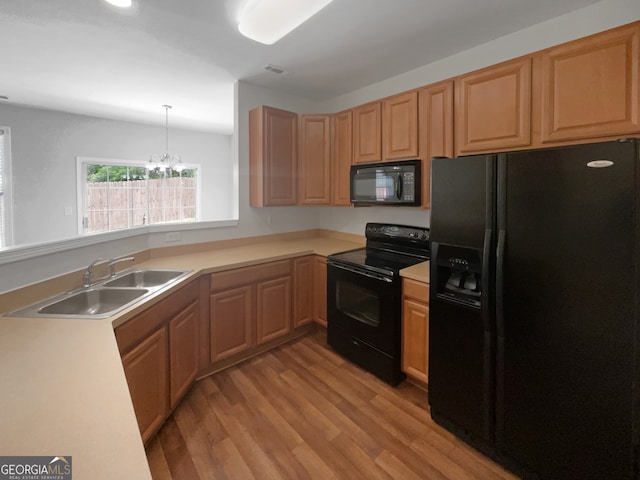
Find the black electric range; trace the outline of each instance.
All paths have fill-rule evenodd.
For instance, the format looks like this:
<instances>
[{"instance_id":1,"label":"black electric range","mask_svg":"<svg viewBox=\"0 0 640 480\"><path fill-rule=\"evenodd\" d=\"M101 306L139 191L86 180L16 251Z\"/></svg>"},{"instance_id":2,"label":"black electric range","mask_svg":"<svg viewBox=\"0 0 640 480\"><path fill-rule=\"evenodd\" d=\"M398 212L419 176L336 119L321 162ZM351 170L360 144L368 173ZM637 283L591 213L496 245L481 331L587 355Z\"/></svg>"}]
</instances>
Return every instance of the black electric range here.
<instances>
[{"instance_id":1,"label":"black electric range","mask_svg":"<svg viewBox=\"0 0 640 480\"><path fill-rule=\"evenodd\" d=\"M396 384L404 378L400 368L401 352L401 285L400 270L429 259L429 228L391 224L367 223L365 231L367 240L366 247L330 255L327 260L327 295L328 318L327 337L329 345L342 355L391 384Z\"/></svg>"}]
</instances>

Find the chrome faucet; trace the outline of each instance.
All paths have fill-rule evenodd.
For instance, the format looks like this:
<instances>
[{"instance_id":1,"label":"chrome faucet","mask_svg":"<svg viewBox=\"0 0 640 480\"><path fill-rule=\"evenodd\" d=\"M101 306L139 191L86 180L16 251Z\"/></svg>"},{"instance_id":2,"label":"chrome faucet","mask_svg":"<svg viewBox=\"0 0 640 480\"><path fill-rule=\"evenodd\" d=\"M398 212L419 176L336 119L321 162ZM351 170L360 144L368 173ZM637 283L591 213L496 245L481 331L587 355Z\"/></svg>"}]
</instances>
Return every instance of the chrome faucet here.
<instances>
[{"instance_id":1,"label":"chrome faucet","mask_svg":"<svg viewBox=\"0 0 640 480\"><path fill-rule=\"evenodd\" d=\"M112 278L116 276L116 274L115 265L118 263L127 261L131 261L131 262L135 260L135 256L131 256L129 257L125 257L118 259L110 259L108 264L109 266L109 277Z\"/></svg>"},{"instance_id":2,"label":"chrome faucet","mask_svg":"<svg viewBox=\"0 0 640 480\"><path fill-rule=\"evenodd\" d=\"M93 267L99 262L103 260L101 257L96 259L89 265L84 273L83 278L83 285L84 287L88 287L92 285L93 279Z\"/></svg>"}]
</instances>

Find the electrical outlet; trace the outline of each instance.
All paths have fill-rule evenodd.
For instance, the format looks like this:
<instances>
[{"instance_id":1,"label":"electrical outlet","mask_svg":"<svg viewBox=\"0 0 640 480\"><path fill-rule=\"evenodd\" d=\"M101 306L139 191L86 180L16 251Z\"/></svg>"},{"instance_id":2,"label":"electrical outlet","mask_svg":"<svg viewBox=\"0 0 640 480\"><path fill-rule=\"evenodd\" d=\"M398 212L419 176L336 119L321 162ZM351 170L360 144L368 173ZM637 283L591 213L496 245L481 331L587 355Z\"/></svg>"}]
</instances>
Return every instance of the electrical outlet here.
<instances>
[{"instance_id":1,"label":"electrical outlet","mask_svg":"<svg viewBox=\"0 0 640 480\"><path fill-rule=\"evenodd\" d=\"M68 207L64 207L64 215L67 216L73 215L72 214L72 207L66 206Z\"/></svg>"},{"instance_id":2,"label":"electrical outlet","mask_svg":"<svg viewBox=\"0 0 640 480\"><path fill-rule=\"evenodd\" d=\"M180 241L181 235L180 237L180 232L170 232L165 234L165 242L176 242Z\"/></svg>"}]
</instances>

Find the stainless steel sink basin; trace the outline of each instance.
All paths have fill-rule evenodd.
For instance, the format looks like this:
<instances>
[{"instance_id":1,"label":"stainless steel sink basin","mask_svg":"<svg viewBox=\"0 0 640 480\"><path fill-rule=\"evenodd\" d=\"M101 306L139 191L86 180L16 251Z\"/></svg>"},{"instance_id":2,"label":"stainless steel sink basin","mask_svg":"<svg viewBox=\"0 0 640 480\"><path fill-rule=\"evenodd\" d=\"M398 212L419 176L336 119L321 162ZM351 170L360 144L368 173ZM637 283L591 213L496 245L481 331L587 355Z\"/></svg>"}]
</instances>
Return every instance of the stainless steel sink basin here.
<instances>
[{"instance_id":1,"label":"stainless steel sink basin","mask_svg":"<svg viewBox=\"0 0 640 480\"><path fill-rule=\"evenodd\" d=\"M90 316L107 315L125 306L149 292L149 290L140 288L134 289L118 289L100 288L81 291L38 309L37 312L41 314L85 316Z\"/></svg>"},{"instance_id":2,"label":"stainless steel sink basin","mask_svg":"<svg viewBox=\"0 0 640 480\"><path fill-rule=\"evenodd\" d=\"M184 271L176 270L150 270L138 270L132 271L114 279L104 283L104 287L112 287L141 288L154 287L166 284L176 279L184 274Z\"/></svg>"},{"instance_id":3,"label":"stainless steel sink basin","mask_svg":"<svg viewBox=\"0 0 640 480\"><path fill-rule=\"evenodd\" d=\"M6 314L6 316L21 317L40 317L77 318L97 319L109 317L129 306L161 290L167 286L190 273L190 270L139 269L131 271L125 271L115 278L101 281L91 286L44 300Z\"/></svg>"}]
</instances>

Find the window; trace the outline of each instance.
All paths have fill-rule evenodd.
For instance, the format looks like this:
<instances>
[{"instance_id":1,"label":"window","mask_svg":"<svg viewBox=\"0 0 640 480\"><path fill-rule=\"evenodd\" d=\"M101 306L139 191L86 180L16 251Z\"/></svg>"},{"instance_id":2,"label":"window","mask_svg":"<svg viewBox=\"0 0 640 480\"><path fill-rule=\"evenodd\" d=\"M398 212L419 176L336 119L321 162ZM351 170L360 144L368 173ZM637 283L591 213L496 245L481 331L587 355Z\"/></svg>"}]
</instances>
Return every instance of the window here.
<instances>
[{"instance_id":1,"label":"window","mask_svg":"<svg viewBox=\"0 0 640 480\"><path fill-rule=\"evenodd\" d=\"M10 132L8 128L4 127L0 127L0 247L5 247L12 244L12 233L11 228L12 224L11 211L11 186L10 163Z\"/></svg>"},{"instance_id":2,"label":"window","mask_svg":"<svg viewBox=\"0 0 640 480\"><path fill-rule=\"evenodd\" d=\"M199 220L199 189L198 166L188 165L182 171L168 170L163 172L156 170L148 170L142 162L113 161L78 158L80 184L78 188L81 199L82 223L80 228L82 233L96 233L123 229L152 224L193 222Z\"/></svg>"}]
</instances>

